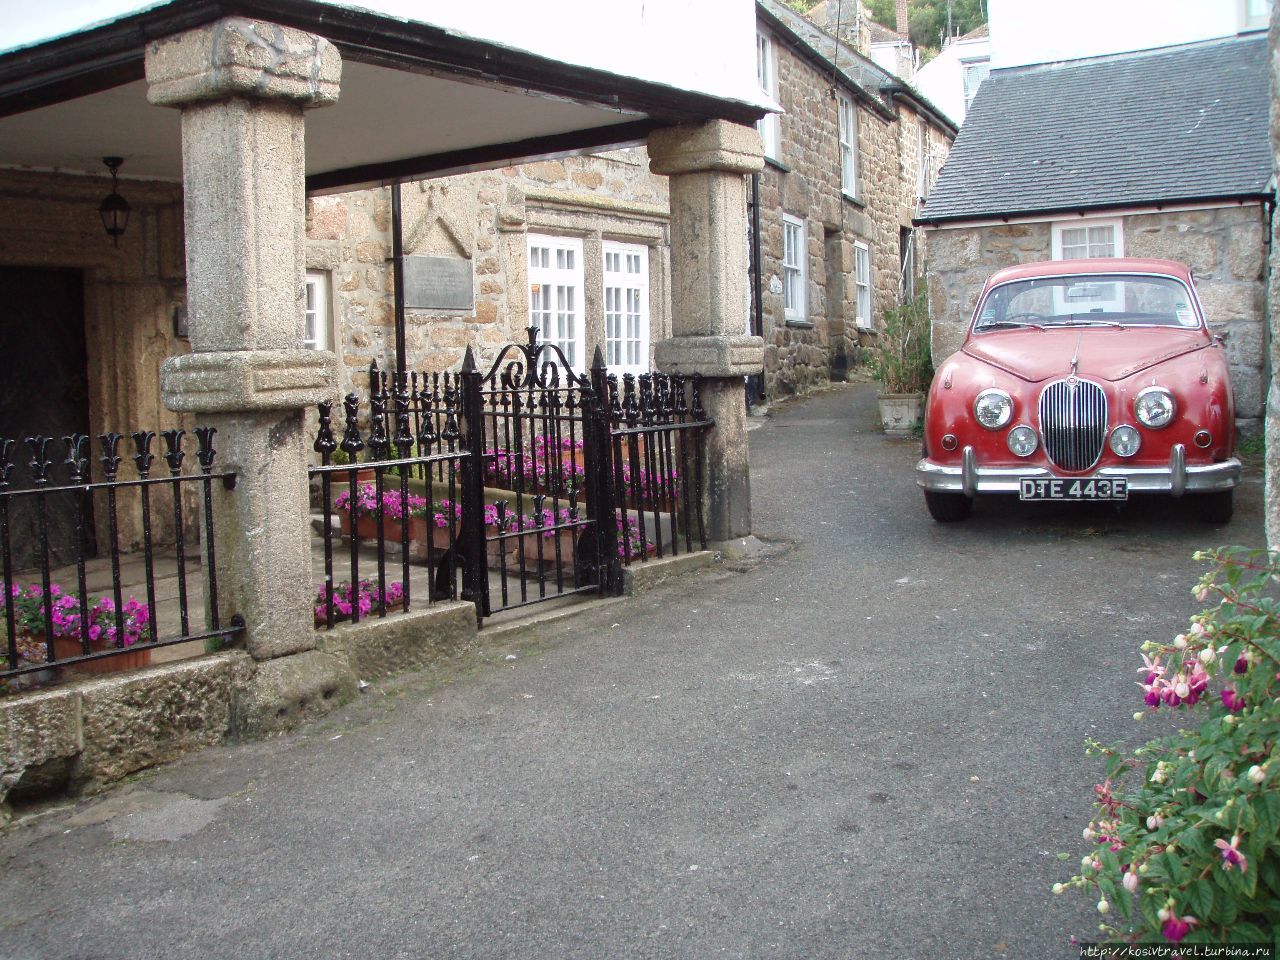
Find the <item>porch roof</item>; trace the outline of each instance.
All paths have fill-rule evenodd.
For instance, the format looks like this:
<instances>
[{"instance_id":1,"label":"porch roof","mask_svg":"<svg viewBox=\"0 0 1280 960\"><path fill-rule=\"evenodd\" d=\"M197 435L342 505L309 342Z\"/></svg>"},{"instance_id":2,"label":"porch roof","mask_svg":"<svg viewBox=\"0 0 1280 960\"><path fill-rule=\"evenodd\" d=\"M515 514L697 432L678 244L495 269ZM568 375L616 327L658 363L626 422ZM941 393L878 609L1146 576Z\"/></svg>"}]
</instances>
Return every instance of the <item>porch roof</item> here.
<instances>
[{"instance_id":1,"label":"porch roof","mask_svg":"<svg viewBox=\"0 0 1280 960\"><path fill-rule=\"evenodd\" d=\"M40 33L41 12L26 14L26 31L3 31L26 45L0 53L0 167L103 173L102 156L125 157L122 176L179 181L182 172L179 112L148 104L143 61L147 42L234 16L264 20L317 33L334 43L345 61L338 104L307 114L307 189L324 192L500 165L519 160L576 153L641 142L654 127L721 119L750 125L771 108L761 97L749 68L754 24L752 7L730 0L715 4L723 12L740 5L744 70L728 82L678 65L638 70L636 57L619 55L617 71L590 64L607 61L594 49L568 63L563 45L552 56L466 33L456 28L320 0L175 0L149 4L144 0L116 0L114 20L88 25L63 23L54 38ZM678 27L677 4L656 18L651 3L636 8L653 41L657 29ZM370 0L387 11L397 0Z\"/></svg>"}]
</instances>

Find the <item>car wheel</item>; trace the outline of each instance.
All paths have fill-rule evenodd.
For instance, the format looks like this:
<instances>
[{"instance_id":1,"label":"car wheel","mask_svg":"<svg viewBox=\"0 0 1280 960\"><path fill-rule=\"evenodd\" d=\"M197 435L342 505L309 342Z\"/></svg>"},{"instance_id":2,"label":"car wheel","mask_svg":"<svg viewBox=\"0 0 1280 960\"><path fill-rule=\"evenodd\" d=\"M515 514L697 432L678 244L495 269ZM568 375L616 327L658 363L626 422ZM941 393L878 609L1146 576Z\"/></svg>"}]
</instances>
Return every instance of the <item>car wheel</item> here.
<instances>
[{"instance_id":1,"label":"car wheel","mask_svg":"<svg viewBox=\"0 0 1280 960\"><path fill-rule=\"evenodd\" d=\"M1196 495L1198 513L1201 520L1209 524L1220 525L1229 522L1233 514L1233 490Z\"/></svg>"},{"instance_id":2,"label":"car wheel","mask_svg":"<svg viewBox=\"0 0 1280 960\"><path fill-rule=\"evenodd\" d=\"M924 495L927 508L932 518L939 522L951 522L963 520L970 516L973 504L973 499L962 494L941 492L925 490Z\"/></svg>"}]
</instances>

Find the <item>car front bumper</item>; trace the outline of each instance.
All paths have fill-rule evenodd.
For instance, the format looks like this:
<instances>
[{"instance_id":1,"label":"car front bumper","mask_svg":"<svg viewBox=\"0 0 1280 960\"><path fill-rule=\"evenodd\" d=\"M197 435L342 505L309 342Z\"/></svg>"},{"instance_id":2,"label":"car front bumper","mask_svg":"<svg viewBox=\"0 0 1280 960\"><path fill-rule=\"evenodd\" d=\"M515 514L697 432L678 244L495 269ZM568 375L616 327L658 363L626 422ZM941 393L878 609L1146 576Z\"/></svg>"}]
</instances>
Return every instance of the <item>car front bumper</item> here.
<instances>
[{"instance_id":1,"label":"car front bumper","mask_svg":"<svg viewBox=\"0 0 1280 960\"><path fill-rule=\"evenodd\" d=\"M1105 467L1088 476L1103 479L1126 478L1130 493L1160 493L1180 496L1185 493L1204 493L1231 490L1240 483L1241 463L1235 457L1219 463L1187 466L1185 446L1177 443L1173 448L1167 465L1134 467ZM970 497L980 494L1019 494L1022 479L1053 478L1062 476L1044 467L984 466L979 464L973 446L963 448L961 466L940 465L926 458L919 461L916 468L917 484L928 491L960 493Z\"/></svg>"}]
</instances>

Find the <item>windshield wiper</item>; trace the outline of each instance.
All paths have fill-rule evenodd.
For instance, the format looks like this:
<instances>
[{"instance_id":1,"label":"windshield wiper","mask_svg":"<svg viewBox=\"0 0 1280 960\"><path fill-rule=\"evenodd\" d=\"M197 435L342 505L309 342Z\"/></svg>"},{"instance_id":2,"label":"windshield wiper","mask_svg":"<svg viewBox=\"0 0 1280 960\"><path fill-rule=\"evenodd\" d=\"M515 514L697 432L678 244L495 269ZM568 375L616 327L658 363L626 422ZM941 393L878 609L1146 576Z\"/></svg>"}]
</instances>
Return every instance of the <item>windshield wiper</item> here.
<instances>
[{"instance_id":1,"label":"windshield wiper","mask_svg":"<svg viewBox=\"0 0 1280 960\"><path fill-rule=\"evenodd\" d=\"M978 329L982 330L994 328L1025 328L1029 327L1041 330L1045 330L1043 326L1037 323L1012 320L1001 320L999 321L989 321L979 325Z\"/></svg>"},{"instance_id":2,"label":"windshield wiper","mask_svg":"<svg viewBox=\"0 0 1280 960\"><path fill-rule=\"evenodd\" d=\"M1079 325L1115 327L1119 328L1124 326L1121 322L1115 321L1071 316L1054 325L1059 326L1074 326Z\"/></svg>"}]
</instances>

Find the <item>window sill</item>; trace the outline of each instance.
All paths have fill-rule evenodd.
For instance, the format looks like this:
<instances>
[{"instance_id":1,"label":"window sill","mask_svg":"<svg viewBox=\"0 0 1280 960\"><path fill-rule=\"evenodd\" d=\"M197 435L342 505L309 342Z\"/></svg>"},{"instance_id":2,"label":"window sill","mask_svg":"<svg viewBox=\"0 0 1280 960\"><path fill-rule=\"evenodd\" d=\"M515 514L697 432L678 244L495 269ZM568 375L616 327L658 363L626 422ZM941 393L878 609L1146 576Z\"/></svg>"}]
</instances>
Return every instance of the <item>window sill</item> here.
<instances>
[{"instance_id":1,"label":"window sill","mask_svg":"<svg viewBox=\"0 0 1280 960\"><path fill-rule=\"evenodd\" d=\"M866 209L867 204L864 200L855 195L843 192L842 195L845 201L860 209Z\"/></svg>"},{"instance_id":2,"label":"window sill","mask_svg":"<svg viewBox=\"0 0 1280 960\"><path fill-rule=\"evenodd\" d=\"M872 336L878 335L878 331L873 327L857 321L855 324L855 329L859 332L874 335Z\"/></svg>"},{"instance_id":3,"label":"window sill","mask_svg":"<svg viewBox=\"0 0 1280 960\"><path fill-rule=\"evenodd\" d=\"M783 173L791 173L791 168L778 159L765 155L764 160L767 166L770 166L778 170Z\"/></svg>"},{"instance_id":4,"label":"window sill","mask_svg":"<svg viewBox=\"0 0 1280 960\"><path fill-rule=\"evenodd\" d=\"M807 320L793 319L786 319L784 322L786 327L800 329L815 329L815 324Z\"/></svg>"}]
</instances>

